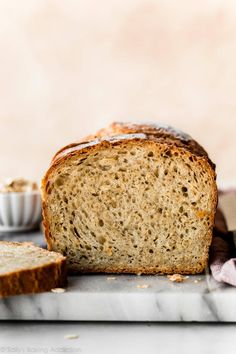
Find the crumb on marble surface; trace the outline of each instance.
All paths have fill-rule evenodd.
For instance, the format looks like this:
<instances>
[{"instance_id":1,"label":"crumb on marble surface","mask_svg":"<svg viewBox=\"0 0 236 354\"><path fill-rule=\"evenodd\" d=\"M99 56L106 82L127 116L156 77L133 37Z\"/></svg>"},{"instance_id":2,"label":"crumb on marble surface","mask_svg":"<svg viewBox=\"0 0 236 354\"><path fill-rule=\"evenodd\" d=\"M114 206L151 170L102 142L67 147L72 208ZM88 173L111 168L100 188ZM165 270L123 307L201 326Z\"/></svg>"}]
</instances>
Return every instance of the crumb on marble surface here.
<instances>
[{"instance_id":1,"label":"crumb on marble surface","mask_svg":"<svg viewBox=\"0 0 236 354\"><path fill-rule=\"evenodd\" d=\"M167 277L170 281L175 282L183 282L185 279L182 275L178 274L174 274L172 275L168 275Z\"/></svg>"},{"instance_id":2,"label":"crumb on marble surface","mask_svg":"<svg viewBox=\"0 0 236 354\"><path fill-rule=\"evenodd\" d=\"M142 289L146 289L150 287L150 285L146 284L139 284L138 283L137 288Z\"/></svg>"},{"instance_id":3,"label":"crumb on marble surface","mask_svg":"<svg viewBox=\"0 0 236 354\"><path fill-rule=\"evenodd\" d=\"M199 279L195 279L194 282L195 283L199 283L202 279L200 277Z\"/></svg>"},{"instance_id":4,"label":"crumb on marble surface","mask_svg":"<svg viewBox=\"0 0 236 354\"><path fill-rule=\"evenodd\" d=\"M116 280L116 277L107 277L108 282L109 281L112 280Z\"/></svg>"},{"instance_id":5,"label":"crumb on marble surface","mask_svg":"<svg viewBox=\"0 0 236 354\"><path fill-rule=\"evenodd\" d=\"M74 339L78 339L79 337L79 335L75 334L68 334L63 337L66 339L72 339L70 340Z\"/></svg>"},{"instance_id":6,"label":"crumb on marble surface","mask_svg":"<svg viewBox=\"0 0 236 354\"><path fill-rule=\"evenodd\" d=\"M52 291L50 292L57 293L64 293L66 290L63 288L54 288L50 290Z\"/></svg>"}]
</instances>

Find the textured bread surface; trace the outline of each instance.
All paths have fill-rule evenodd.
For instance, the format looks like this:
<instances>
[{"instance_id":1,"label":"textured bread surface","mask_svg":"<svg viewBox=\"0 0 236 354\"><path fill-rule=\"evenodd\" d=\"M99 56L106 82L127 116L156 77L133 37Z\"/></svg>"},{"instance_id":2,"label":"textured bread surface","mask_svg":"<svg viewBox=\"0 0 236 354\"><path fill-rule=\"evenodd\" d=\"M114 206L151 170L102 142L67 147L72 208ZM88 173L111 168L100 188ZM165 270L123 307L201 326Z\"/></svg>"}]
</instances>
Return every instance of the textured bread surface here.
<instances>
[{"instance_id":1,"label":"textured bread surface","mask_svg":"<svg viewBox=\"0 0 236 354\"><path fill-rule=\"evenodd\" d=\"M66 259L60 254L54 252L50 252L41 248L37 247L30 243L25 242L21 243L13 242L2 242L0 244L0 297L22 294L42 292L51 290L52 288L61 287L66 285Z\"/></svg>"},{"instance_id":2,"label":"textured bread surface","mask_svg":"<svg viewBox=\"0 0 236 354\"><path fill-rule=\"evenodd\" d=\"M169 127L146 125L138 125L115 123L108 129L104 129L93 136L88 137L86 142L74 143L60 150L55 156L50 167L43 180L42 186L44 225L49 249L57 251L67 256L68 269L72 272L144 273L148 274L165 273L169 274L176 273L188 274L201 273L207 264L213 229L217 199L216 177L213 164L204 149L188 136Z\"/></svg>"}]
</instances>

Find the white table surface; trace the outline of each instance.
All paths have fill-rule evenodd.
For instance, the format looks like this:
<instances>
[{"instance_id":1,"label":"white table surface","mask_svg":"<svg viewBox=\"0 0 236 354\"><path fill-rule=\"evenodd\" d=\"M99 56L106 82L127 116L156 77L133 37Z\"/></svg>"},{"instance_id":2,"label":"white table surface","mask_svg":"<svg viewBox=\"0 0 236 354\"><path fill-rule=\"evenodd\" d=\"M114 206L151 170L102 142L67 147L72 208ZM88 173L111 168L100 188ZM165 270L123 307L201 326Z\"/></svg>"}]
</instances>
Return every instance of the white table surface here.
<instances>
[{"instance_id":1,"label":"white table surface","mask_svg":"<svg viewBox=\"0 0 236 354\"><path fill-rule=\"evenodd\" d=\"M57 323L53 322L49 323L5 322L0 322L0 353L65 353L106 354L132 354L130 353L141 354L173 353L180 354L207 354L211 353L216 354L221 353L235 354L236 350L236 325L232 324L147 324L140 323L124 324L97 323L93 324L89 323ZM75 334L79 336L77 339L68 339L64 337L69 334Z\"/></svg>"}]
</instances>

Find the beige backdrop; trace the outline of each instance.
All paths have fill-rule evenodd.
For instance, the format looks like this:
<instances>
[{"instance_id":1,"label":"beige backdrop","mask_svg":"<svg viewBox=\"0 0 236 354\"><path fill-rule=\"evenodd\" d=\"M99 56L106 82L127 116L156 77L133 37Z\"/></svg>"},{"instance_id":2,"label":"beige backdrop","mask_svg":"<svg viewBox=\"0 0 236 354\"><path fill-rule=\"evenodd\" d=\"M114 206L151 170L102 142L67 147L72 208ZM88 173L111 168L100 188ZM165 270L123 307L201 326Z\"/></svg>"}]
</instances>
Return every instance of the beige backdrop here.
<instances>
[{"instance_id":1,"label":"beige backdrop","mask_svg":"<svg viewBox=\"0 0 236 354\"><path fill-rule=\"evenodd\" d=\"M200 0L196 1L182 0L46 0L0 0L0 160L0 177L15 176L41 177L48 165L52 154L60 147L107 124L112 120L143 120L168 122L190 133L206 147L217 164L220 184L236 184L236 137L236 0Z\"/></svg>"}]
</instances>

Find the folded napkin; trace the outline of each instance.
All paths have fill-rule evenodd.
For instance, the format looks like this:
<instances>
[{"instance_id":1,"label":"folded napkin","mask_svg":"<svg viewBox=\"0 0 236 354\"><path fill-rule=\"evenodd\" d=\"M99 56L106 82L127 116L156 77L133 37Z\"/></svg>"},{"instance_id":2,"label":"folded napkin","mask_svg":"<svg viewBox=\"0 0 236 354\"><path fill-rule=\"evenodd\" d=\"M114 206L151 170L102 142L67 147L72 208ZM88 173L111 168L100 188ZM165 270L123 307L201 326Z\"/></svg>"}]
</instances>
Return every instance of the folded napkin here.
<instances>
[{"instance_id":1,"label":"folded napkin","mask_svg":"<svg viewBox=\"0 0 236 354\"><path fill-rule=\"evenodd\" d=\"M219 282L224 282L233 286L236 286L236 267L235 248L231 232L228 232L226 222L222 212L218 209L216 217L216 222L213 239L210 251L210 269L215 280Z\"/></svg>"}]
</instances>

